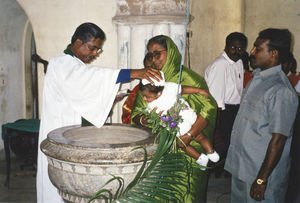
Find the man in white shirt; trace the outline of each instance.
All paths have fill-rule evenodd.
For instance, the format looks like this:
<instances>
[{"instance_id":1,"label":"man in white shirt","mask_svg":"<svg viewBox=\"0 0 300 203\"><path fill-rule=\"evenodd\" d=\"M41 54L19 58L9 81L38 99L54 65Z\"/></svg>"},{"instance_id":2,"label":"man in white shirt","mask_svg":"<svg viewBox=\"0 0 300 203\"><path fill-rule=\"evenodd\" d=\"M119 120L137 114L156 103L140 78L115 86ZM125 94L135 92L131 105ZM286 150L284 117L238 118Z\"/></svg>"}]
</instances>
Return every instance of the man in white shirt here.
<instances>
[{"instance_id":1,"label":"man in white shirt","mask_svg":"<svg viewBox=\"0 0 300 203\"><path fill-rule=\"evenodd\" d=\"M241 33L237 32L233 32L226 37L226 44L224 52L219 56L206 68L205 73L205 79L211 94L215 99L218 105L217 123L216 127L219 131L222 137L221 142L222 140L223 150L219 151L224 159L227 153L228 148L230 143L230 137L233 124L235 118L238 110L242 95L244 74L243 65L241 58L246 49L247 43L247 39L245 35Z\"/></svg>"},{"instance_id":2,"label":"man in white shirt","mask_svg":"<svg viewBox=\"0 0 300 203\"><path fill-rule=\"evenodd\" d=\"M102 47L105 40L105 34L98 26L92 23L82 23L76 30L72 38L71 43L63 53L56 56L50 60L44 82L43 99L43 105L39 135L39 146L46 137L48 133L53 130L62 127L72 125L80 125L82 117L97 127L101 127L104 123L109 113L118 90L120 82L128 82L131 78L144 79L142 78L150 79L152 82L151 77L157 80L162 79L158 70L150 68L134 70L126 69L112 69L88 65L102 52ZM38 153L37 184L37 203L54 203L62 202L62 198L59 195L56 188L51 184L48 174L48 165L47 158L39 148Z\"/></svg>"}]
</instances>

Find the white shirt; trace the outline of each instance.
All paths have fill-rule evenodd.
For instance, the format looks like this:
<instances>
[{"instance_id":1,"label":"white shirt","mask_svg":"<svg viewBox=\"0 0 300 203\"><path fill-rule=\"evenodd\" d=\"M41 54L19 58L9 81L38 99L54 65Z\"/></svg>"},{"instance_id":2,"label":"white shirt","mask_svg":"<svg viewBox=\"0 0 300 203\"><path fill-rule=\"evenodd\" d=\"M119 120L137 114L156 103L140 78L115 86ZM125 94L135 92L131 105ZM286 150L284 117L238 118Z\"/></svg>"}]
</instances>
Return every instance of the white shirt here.
<instances>
[{"instance_id":1,"label":"white shirt","mask_svg":"<svg viewBox=\"0 0 300 203\"><path fill-rule=\"evenodd\" d=\"M223 110L225 109L225 104L240 104L243 88L244 73L242 59L235 62L228 57L225 51L214 60L212 64L207 67L205 71L205 79L211 94L217 102L219 108Z\"/></svg>"},{"instance_id":2,"label":"white shirt","mask_svg":"<svg viewBox=\"0 0 300 203\"><path fill-rule=\"evenodd\" d=\"M119 73L119 69L112 69L88 66L77 58L66 54L62 54L51 59L48 68L44 83L43 98L43 105L39 135L39 147L43 140L47 138L48 133L53 130L62 127L72 125L77 125L81 124L81 116L96 126L101 127L104 123L108 115L120 85L115 83ZM39 148L38 153L37 184L37 203L54 203L62 202L62 198L58 194L57 190L50 181L48 174L48 164L46 155Z\"/></svg>"}]
</instances>

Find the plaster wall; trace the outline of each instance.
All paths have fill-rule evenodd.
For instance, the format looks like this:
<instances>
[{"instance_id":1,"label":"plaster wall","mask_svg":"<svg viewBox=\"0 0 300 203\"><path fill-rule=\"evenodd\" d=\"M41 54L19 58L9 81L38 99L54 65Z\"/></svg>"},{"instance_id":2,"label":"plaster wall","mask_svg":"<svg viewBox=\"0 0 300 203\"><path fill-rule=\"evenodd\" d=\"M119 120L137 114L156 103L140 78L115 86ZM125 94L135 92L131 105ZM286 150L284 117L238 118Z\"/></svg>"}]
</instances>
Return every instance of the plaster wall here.
<instances>
[{"instance_id":1,"label":"plaster wall","mask_svg":"<svg viewBox=\"0 0 300 203\"><path fill-rule=\"evenodd\" d=\"M289 29L293 36L293 52L296 59L298 63L298 72L300 69L300 14L300 0L271 0L273 1L265 0L246 0L245 3L246 7L245 8L245 32L248 38L248 52L252 48L255 40L258 35L258 32L264 29L272 27L275 28L282 28Z\"/></svg>"},{"instance_id":2,"label":"plaster wall","mask_svg":"<svg viewBox=\"0 0 300 203\"><path fill-rule=\"evenodd\" d=\"M24 32L28 19L22 8L20 6L15 0L0 0L0 62L0 123L1 125L8 122L12 122L25 116L24 93L25 89L24 87L23 52L22 52ZM0 149L4 148L3 147L3 142L0 138Z\"/></svg>"},{"instance_id":3,"label":"plaster wall","mask_svg":"<svg viewBox=\"0 0 300 203\"><path fill-rule=\"evenodd\" d=\"M244 16L244 0L232 0L228 1L210 0L200 0L196 1L191 1L191 14L194 18L190 24L188 29L190 34L190 59L191 63L190 68L191 68L200 74L203 75L206 68L225 48L225 39L228 34L235 31L243 32Z\"/></svg>"},{"instance_id":4,"label":"plaster wall","mask_svg":"<svg viewBox=\"0 0 300 203\"><path fill-rule=\"evenodd\" d=\"M228 1L208 0L199 0L197 1L191 1L191 14L195 19L189 24L190 40L190 67L202 75L203 75L206 68L223 50L225 46L225 39L228 34L235 31L242 32L248 37L248 46L247 51L250 51L257 36L259 31L270 27L279 28L287 28L293 33L293 53L299 65L300 57L300 0L232 0ZM298 66L298 72L300 69L298 64Z\"/></svg>"},{"instance_id":5,"label":"plaster wall","mask_svg":"<svg viewBox=\"0 0 300 203\"><path fill-rule=\"evenodd\" d=\"M33 0L17 0L25 11L32 25L34 34L35 36L37 53L45 60L49 60L54 56L63 52L63 51L71 41L71 38L75 30L81 23L88 22L93 22L103 29L106 34L107 39L103 47L104 52L92 64L112 68L117 68L117 60L118 62L117 53L117 41L116 28L112 23L112 19L116 12L116 2L111 0L88 0L90 1L82 0ZM39 111L41 114L42 95L42 91L44 75L42 65L39 66L39 74Z\"/></svg>"}]
</instances>

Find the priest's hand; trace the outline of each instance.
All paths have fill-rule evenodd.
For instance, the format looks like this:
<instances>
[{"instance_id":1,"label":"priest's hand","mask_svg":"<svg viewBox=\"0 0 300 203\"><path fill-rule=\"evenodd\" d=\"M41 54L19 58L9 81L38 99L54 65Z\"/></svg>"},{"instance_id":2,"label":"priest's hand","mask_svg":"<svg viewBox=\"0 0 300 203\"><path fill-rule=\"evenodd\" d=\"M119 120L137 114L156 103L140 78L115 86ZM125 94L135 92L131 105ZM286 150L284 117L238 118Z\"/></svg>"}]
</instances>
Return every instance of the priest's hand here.
<instances>
[{"instance_id":1,"label":"priest's hand","mask_svg":"<svg viewBox=\"0 0 300 203\"><path fill-rule=\"evenodd\" d=\"M130 75L131 78L138 79L146 79L152 83L150 84L154 84L153 79L157 81L159 81L163 78L162 77L159 70L152 68L146 68L142 69L132 69Z\"/></svg>"}]
</instances>

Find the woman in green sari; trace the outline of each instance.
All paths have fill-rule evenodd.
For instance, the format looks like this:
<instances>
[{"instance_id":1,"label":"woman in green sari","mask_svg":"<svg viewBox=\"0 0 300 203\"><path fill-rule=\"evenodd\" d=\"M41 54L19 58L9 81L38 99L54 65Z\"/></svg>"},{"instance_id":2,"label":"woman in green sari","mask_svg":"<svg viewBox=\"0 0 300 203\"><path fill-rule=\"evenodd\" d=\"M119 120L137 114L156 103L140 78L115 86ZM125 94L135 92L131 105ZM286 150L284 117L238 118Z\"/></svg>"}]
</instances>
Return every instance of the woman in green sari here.
<instances>
[{"instance_id":1,"label":"woman in green sari","mask_svg":"<svg viewBox=\"0 0 300 203\"><path fill-rule=\"evenodd\" d=\"M205 153L204 149L196 142L192 140L192 137L197 137L201 132L205 134L208 139L212 142L212 141L216 118L217 106L215 101L212 96L206 97L199 94L188 94L182 96L189 104L193 110L198 114L197 119L192 127L189 131L190 135L186 134L180 137L185 144L192 146L201 153ZM153 65L164 73L166 82L173 82L177 83L178 81L180 71L181 55L175 43L168 37L163 35L159 35L150 39L147 46L148 54L152 59ZM190 181L190 193L186 194L185 202L205 202L206 198L206 191L208 179L207 171L203 171L197 168L193 168L193 175ZM187 67L183 67L182 71L181 82L180 82L182 86L192 86L205 89L208 93L208 88L203 77L202 77ZM138 92L135 102L131 117L132 119L132 124L135 124L144 126L147 122L145 115L141 115L137 108L146 107L147 105L145 101L144 101L140 92ZM194 162L194 159L187 159Z\"/></svg>"}]
</instances>

